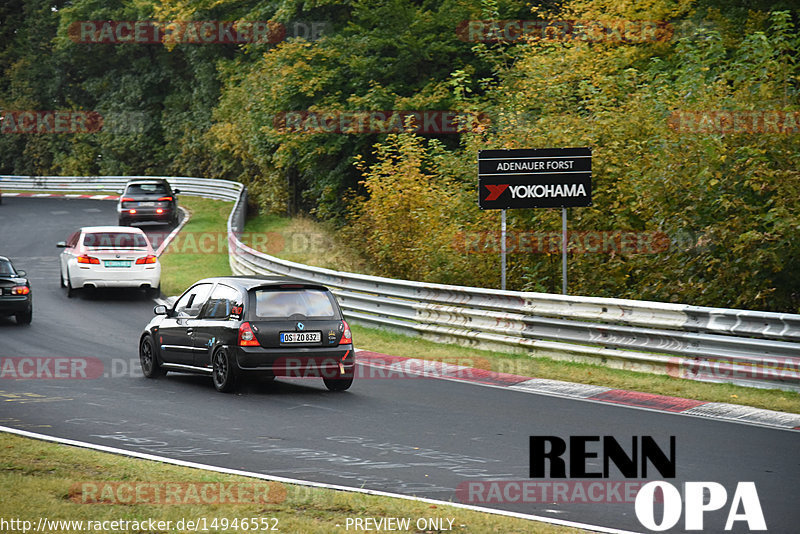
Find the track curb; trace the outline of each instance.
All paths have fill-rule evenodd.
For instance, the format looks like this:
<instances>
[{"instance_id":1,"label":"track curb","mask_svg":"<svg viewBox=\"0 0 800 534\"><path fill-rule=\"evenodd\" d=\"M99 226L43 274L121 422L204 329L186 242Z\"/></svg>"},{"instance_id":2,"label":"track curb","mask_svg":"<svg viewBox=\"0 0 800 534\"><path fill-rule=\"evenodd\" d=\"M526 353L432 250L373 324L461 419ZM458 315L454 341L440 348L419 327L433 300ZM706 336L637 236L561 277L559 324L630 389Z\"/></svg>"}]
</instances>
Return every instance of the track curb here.
<instances>
[{"instance_id":1,"label":"track curb","mask_svg":"<svg viewBox=\"0 0 800 534\"><path fill-rule=\"evenodd\" d=\"M741 405L727 403L704 401L619 389L504 373L428 360L388 355L365 350L357 349L358 363L380 370L385 379L407 373L428 378L450 380L492 387L508 388L515 391L610 404L640 409L706 418L722 421L754 425L800 432L800 414L787 413Z\"/></svg>"}]
</instances>

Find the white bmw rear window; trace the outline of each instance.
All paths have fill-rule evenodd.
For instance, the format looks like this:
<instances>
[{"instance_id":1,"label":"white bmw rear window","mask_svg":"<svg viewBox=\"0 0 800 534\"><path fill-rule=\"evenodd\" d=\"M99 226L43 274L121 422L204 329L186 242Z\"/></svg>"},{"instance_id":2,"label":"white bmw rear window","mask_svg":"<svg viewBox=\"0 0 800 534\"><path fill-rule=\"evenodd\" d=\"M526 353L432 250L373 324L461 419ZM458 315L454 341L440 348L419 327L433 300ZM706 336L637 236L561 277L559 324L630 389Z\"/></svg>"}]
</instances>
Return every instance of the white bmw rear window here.
<instances>
[{"instance_id":1,"label":"white bmw rear window","mask_svg":"<svg viewBox=\"0 0 800 534\"><path fill-rule=\"evenodd\" d=\"M98 248L123 248L127 249L134 248L147 248L148 244L145 237L141 234L125 232L100 232L96 233L86 233L83 240L83 246Z\"/></svg>"}]
</instances>

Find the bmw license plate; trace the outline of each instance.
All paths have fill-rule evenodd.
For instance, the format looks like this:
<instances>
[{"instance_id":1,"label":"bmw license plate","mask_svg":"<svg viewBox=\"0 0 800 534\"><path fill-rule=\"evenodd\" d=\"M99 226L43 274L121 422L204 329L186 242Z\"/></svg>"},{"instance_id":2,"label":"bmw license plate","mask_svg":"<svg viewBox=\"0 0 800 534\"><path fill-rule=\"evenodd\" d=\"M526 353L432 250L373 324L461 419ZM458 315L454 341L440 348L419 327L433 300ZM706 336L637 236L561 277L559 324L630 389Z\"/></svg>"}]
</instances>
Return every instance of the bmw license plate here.
<instances>
[{"instance_id":1,"label":"bmw license plate","mask_svg":"<svg viewBox=\"0 0 800 534\"><path fill-rule=\"evenodd\" d=\"M141 207L150 207L155 206L155 202L139 202L139 204L137 204Z\"/></svg>"},{"instance_id":2,"label":"bmw license plate","mask_svg":"<svg viewBox=\"0 0 800 534\"><path fill-rule=\"evenodd\" d=\"M280 343L317 343L321 342L321 332L280 332Z\"/></svg>"},{"instance_id":3,"label":"bmw license plate","mask_svg":"<svg viewBox=\"0 0 800 534\"><path fill-rule=\"evenodd\" d=\"M108 268L128 268L132 265L130 260L104 260L104 266Z\"/></svg>"}]
</instances>

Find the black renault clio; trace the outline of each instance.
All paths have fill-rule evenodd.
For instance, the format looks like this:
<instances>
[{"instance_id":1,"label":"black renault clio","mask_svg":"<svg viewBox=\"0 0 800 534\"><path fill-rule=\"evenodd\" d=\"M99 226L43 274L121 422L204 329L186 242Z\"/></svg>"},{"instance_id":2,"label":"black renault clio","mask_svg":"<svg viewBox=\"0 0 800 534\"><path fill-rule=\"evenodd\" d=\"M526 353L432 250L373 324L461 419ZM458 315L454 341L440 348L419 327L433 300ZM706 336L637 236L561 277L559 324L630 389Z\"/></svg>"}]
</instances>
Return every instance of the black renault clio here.
<instances>
[{"instance_id":1,"label":"black renault clio","mask_svg":"<svg viewBox=\"0 0 800 534\"><path fill-rule=\"evenodd\" d=\"M256 374L264 376L321 377L329 390L339 391L348 389L353 381L355 358L351 331L332 292L324 286L287 279L231 276L204 279L197 282L179 297L171 308L161 305L154 306L155 316L146 327L139 340L139 354L144 376L155 378L170 372L200 373L210 375L217 390L227 392L235 389L238 379L247 374Z\"/></svg>"}]
</instances>

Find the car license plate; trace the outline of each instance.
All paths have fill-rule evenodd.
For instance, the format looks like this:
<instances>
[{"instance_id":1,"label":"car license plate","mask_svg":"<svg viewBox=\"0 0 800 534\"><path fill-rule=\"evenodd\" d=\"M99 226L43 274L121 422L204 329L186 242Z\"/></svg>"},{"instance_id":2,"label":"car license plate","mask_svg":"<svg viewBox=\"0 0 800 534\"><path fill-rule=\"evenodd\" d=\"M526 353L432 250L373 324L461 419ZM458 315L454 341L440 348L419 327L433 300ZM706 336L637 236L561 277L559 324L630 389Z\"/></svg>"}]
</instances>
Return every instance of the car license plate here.
<instances>
[{"instance_id":1,"label":"car license plate","mask_svg":"<svg viewBox=\"0 0 800 534\"><path fill-rule=\"evenodd\" d=\"M139 206L142 207L150 207L155 206L155 202L139 202Z\"/></svg>"},{"instance_id":2,"label":"car license plate","mask_svg":"<svg viewBox=\"0 0 800 534\"><path fill-rule=\"evenodd\" d=\"M280 343L317 343L321 342L321 332L280 332Z\"/></svg>"},{"instance_id":3,"label":"car license plate","mask_svg":"<svg viewBox=\"0 0 800 534\"><path fill-rule=\"evenodd\" d=\"M110 268L129 268L132 263L128 260L105 260L104 263L105 267Z\"/></svg>"}]
</instances>

